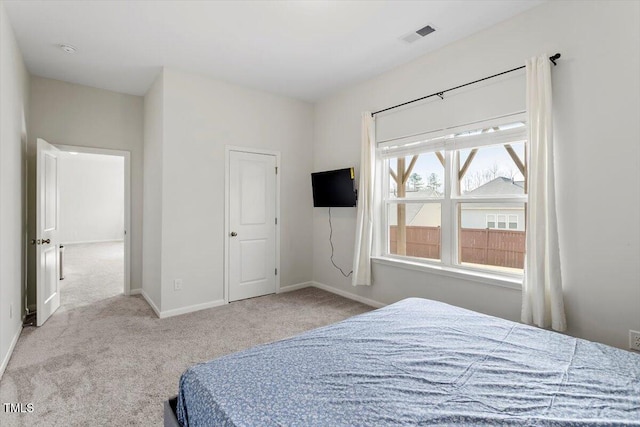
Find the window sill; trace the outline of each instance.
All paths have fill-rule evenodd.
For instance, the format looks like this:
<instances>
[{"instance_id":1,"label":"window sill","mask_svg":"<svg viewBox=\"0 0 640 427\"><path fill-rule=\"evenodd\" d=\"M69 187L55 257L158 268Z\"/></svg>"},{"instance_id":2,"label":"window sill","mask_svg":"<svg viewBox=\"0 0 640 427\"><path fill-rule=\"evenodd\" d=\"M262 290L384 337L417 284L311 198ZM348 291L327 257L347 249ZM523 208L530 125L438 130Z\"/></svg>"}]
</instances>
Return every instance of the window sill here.
<instances>
[{"instance_id":1,"label":"window sill","mask_svg":"<svg viewBox=\"0 0 640 427\"><path fill-rule=\"evenodd\" d=\"M522 290L522 277L502 275L489 272L482 272L460 268L430 264L395 258L381 256L372 258L373 263L417 271L426 272L480 283L512 289L518 290Z\"/></svg>"}]
</instances>

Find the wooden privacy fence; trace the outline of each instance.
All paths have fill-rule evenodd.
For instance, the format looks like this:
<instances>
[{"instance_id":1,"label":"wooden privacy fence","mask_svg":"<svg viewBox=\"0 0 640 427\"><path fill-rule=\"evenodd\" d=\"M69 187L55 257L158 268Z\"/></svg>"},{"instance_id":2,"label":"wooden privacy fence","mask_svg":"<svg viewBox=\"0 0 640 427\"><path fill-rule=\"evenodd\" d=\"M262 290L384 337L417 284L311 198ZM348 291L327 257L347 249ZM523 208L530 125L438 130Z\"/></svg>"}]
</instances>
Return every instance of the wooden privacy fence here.
<instances>
[{"instance_id":1,"label":"wooden privacy fence","mask_svg":"<svg viewBox=\"0 0 640 427\"><path fill-rule=\"evenodd\" d=\"M524 264L525 242L525 231L490 229L480 229L462 228L460 234L460 240L461 262L523 269ZM440 227L414 226L406 226L406 256L436 259L440 259ZM397 226L390 226L390 253L397 253Z\"/></svg>"}]
</instances>

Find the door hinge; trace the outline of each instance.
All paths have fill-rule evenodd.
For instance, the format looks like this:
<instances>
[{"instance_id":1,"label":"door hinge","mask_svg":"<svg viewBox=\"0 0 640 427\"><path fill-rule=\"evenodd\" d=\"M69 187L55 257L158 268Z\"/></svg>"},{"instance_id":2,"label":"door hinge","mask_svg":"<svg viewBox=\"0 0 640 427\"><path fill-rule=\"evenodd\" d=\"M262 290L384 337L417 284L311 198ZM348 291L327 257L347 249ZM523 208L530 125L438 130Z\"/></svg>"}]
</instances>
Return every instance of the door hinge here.
<instances>
[{"instance_id":1,"label":"door hinge","mask_svg":"<svg viewBox=\"0 0 640 427\"><path fill-rule=\"evenodd\" d=\"M276 226L278 224L278 220L276 216L275 221Z\"/></svg>"},{"instance_id":2,"label":"door hinge","mask_svg":"<svg viewBox=\"0 0 640 427\"><path fill-rule=\"evenodd\" d=\"M276 165L275 170L276 176L278 173L278 168Z\"/></svg>"},{"instance_id":3,"label":"door hinge","mask_svg":"<svg viewBox=\"0 0 640 427\"><path fill-rule=\"evenodd\" d=\"M275 270L275 275L279 274L278 273L277 267Z\"/></svg>"}]
</instances>

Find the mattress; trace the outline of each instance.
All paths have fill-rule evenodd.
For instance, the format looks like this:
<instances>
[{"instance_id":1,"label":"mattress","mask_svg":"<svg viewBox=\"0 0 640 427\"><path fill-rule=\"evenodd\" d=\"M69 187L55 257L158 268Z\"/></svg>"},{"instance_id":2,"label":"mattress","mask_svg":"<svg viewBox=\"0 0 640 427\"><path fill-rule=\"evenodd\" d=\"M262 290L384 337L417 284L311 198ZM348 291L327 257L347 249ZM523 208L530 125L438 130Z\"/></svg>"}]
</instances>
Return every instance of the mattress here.
<instances>
[{"instance_id":1,"label":"mattress","mask_svg":"<svg viewBox=\"0 0 640 427\"><path fill-rule=\"evenodd\" d=\"M256 347L191 367L181 376L177 408L178 421L184 426L340 426L457 425L579 426L640 425L640 355L634 353L497 318L429 300L410 298L380 309L288 339Z\"/></svg>"}]
</instances>

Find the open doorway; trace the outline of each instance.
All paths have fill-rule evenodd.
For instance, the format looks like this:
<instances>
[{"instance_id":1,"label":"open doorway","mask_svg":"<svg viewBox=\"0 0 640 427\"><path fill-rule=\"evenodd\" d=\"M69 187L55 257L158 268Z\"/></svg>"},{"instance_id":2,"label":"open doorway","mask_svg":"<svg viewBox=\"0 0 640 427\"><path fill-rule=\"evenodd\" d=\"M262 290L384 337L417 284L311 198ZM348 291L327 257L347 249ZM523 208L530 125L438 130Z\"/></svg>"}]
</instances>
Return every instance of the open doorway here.
<instances>
[{"instance_id":1,"label":"open doorway","mask_svg":"<svg viewBox=\"0 0 640 427\"><path fill-rule=\"evenodd\" d=\"M127 232L129 220L129 153L69 146L57 146L60 150L58 179L59 199L60 285L60 304L62 311L88 305L123 294L129 295L129 237Z\"/></svg>"}]
</instances>

